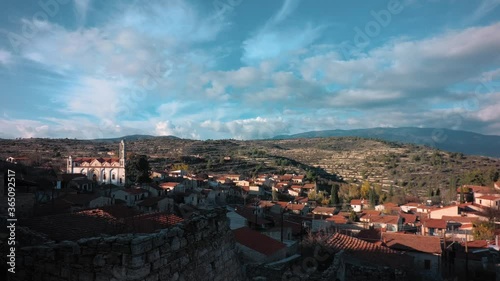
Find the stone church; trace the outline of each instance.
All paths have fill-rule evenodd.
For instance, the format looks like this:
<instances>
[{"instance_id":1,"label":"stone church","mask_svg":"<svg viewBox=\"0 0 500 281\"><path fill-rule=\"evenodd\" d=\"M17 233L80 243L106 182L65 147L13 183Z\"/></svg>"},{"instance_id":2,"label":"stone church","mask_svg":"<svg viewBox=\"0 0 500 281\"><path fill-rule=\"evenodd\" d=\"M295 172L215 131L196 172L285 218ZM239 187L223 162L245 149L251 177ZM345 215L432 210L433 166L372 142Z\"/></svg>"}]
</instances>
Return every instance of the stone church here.
<instances>
[{"instance_id":1,"label":"stone church","mask_svg":"<svg viewBox=\"0 0 500 281\"><path fill-rule=\"evenodd\" d=\"M84 175L89 179L101 184L114 184L120 186L124 186L126 181L125 168L125 161L126 154L124 141L122 140L119 146L119 158L77 158L73 159L70 155L67 161L67 173L80 173Z\"/></svg>"}]
</instances>

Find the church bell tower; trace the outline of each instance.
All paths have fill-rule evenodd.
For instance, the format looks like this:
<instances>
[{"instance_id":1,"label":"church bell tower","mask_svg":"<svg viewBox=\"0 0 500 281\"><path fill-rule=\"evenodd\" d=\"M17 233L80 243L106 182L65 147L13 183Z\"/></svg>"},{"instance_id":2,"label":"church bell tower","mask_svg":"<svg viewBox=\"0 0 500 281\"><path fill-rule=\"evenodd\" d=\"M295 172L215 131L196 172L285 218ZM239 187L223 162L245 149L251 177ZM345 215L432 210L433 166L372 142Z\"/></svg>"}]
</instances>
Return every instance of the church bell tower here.
<instances>
[{"instance_id":1,"label":"church bell tower","mask_svg":"<svg viewBox=\"0 0 500 281\"><path fill-rule=\"evenodd\" d=\"M125 164L126 152L124 140L121 140L119 148L119 156L120 166L125 167Z\"/></svg>"}]
</instances>

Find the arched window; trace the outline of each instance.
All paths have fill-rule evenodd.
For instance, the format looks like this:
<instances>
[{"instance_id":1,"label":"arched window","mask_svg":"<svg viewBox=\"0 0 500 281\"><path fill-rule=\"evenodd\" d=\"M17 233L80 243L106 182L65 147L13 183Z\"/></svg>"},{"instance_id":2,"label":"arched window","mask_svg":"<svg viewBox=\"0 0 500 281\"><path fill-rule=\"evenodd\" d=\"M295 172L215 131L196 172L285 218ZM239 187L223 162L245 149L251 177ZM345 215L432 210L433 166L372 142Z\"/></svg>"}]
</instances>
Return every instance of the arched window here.
<instances>
[{"instance_id":1,"label":"arched window","mask_svg":"<svg viewBox=\"0 0 500 281\"><path fill-rule=\"evenodd\" d=\"M120 184L122 184L122 178L119 179Z\"/></svg>"},{"instance_id":2,"label":"arched window","mask_svg":"<svg viewBox=\"0 0 500 281\"><path fill-rule=\"evenodd\" d=\"M116 178L116 176L113 172L112 176L112 180L115 180Z\"/></svg>"},{"instance_id":3,"label":"arched window","mask_svg":"<svg viewBox=\"0 0 500 281\"><path fill-rule=\"evenodd\" d=\"M103 180L106 180L106 174L107 173L103 172Z\"/></svg>"}]
</instances>

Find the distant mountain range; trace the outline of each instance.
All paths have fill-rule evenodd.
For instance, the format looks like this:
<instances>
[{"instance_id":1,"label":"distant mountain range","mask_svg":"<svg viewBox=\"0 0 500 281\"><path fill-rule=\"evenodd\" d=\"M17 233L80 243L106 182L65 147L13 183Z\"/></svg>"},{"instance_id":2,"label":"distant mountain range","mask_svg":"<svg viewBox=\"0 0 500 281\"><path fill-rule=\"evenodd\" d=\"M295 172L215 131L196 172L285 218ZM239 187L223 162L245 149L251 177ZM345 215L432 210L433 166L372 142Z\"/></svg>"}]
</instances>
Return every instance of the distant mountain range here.
<instances>
[{"instance_id":1,"label":"distant mountain range","mask_svg":"<svg viewBox=\"0 0 500 281\"><path fill-rule=\"evenodd\" d=\"M405 127L399 128L373 128L369 129L335 130L313 131L290 135L280 135L273 138L274 139L316 138L331 137L345 137L347 136L379 139L387 141L424 145L447 151L456 152L460 152L465 154L486 156L500 158L500 136L492 135L484 135L472 132L446 129Z\"/></svg>"},{"instance_id":2,"label":"distant mountain range","mask_svg":"<svg viewBox=\"0 0 500 281\"><path fill-rule=\"evenodd\" d=\"M116 142L118 142L122 140L129 141L134 141L152 139L156 138L173 139L179 139L178 137L172 136L161 136L145 135L141 135L137 134L135 135L129 135L121 137L114 138L110 138L94 139L94 141Z\"/></svg>"}]
</instances>

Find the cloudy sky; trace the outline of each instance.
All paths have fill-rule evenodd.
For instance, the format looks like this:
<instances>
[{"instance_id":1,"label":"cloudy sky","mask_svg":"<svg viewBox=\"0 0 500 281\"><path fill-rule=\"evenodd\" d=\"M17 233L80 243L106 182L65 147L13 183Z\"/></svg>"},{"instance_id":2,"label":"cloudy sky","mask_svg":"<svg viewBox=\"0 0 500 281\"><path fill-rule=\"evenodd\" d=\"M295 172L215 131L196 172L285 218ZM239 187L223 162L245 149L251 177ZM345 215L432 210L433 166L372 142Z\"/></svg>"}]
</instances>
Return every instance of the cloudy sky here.
<instances>
[{"instance_id":1,"label":"cloudy sky","mask_svg":"<svg viewBox=\"0 0 500 281\"><path fill-rule=\"evenodd\" d=\"M173 135L184 138L211 139L231 138L242 139L264 138L313 130L411 126L448 128L500 135L500 0L467 1L461 0L302 1L298 0L133 0L129 1L63 0L3 0L0 6L0 77L1 93L0 138L33 137L63 137L88 139L136 134Z\"/></svg>"}]
</instances>

